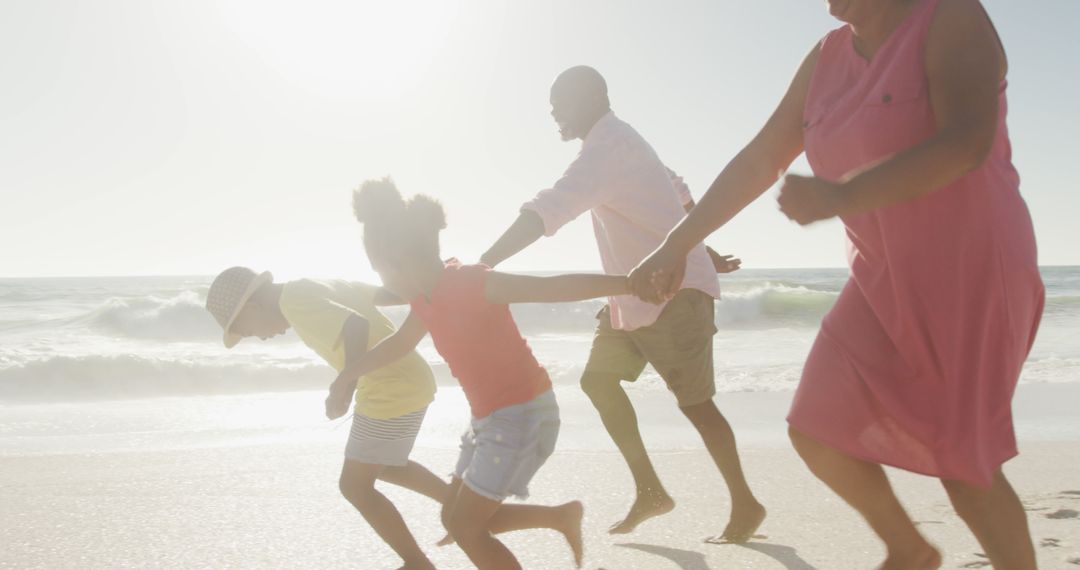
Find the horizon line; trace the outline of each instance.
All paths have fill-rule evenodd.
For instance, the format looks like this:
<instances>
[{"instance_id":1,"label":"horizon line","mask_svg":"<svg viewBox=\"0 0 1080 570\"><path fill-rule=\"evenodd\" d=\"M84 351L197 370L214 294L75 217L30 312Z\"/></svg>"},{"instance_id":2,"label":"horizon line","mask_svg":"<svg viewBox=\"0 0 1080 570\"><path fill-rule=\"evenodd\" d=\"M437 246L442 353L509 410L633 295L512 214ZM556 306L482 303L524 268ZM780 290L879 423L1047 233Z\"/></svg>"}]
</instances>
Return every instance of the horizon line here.
<instances>
[{"instance_id":1,"label":"horizon line","mask_svg":"<svg viewBox=\"0 0 1080 570\"><path fill-rule=\"evenodd\" d=\"M110 274L95 274L73 275L0 276L0 280L64 279L151 278L213 278L216 274L178 273L174 274L128 274L124 275ZM846 266L788 267L744 267L739 270L764 271L787 270L795 271L800 270L838 270L851 269ZM537 269L531 270L519 269L511 270L508 272L537 273L600 273L600 271L582 268L569 268L565 269ZM1080 265L1072 264L1040 264L1038 268L1080 268ZM309 278L342 278L322 275L310 275Z\"/></svg>"}]
</instances>

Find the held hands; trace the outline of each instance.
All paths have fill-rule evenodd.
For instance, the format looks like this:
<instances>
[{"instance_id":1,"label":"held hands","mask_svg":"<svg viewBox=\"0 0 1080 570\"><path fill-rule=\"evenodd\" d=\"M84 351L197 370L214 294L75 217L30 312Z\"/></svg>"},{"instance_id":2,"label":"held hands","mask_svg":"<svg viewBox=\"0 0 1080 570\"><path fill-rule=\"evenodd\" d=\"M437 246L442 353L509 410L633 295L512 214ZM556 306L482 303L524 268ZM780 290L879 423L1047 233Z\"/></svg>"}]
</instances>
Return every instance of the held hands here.
<instances>
[{"instance_id":1,"label":"held hands","mask_svg":"<svg viewBox=\"0 0 1080 570\"><path fill-rule=\"evenodd\" d=\"M669 300L677 293L685 275L686 263L686 256L676 257L670 250L670 246L663 245L640 263L628 276L631 293L645 301L656 304ZM706 249L717 273L724 274L740 270L742 260L731 255L722 255L706 245Z\"/></svg>"},{"instance_id":2,"label":"held hands","mask_svg":"<svg viewBox=\"0 0 1080 570\"><path fill-rule=\"evenodd\" d=\"M777 200L781 211L790 219L802 225L807 225L814 222L829 219L841 214L847 205L847 194L845 188L840 184L833 183L817 178L789 174L785 177Z\"/></svg>"},{"instance_id":3,"label":"held hands","mask_svg":"<svg viewBox=\"0 0 1080 570\"><path fill-rule=\"evenodd\" d=\"M669 300L675 295L682 283L686 267L686 255L674 252L671 246L665 244L648 256L629 274L631 293L645 301L656 304Z\"/></svg>"},{"instance_id":4,"label":"held hands","mask_svg":"<svg viewBox=\"0 0 1080 570\"><path fill-rule=\"evenodd\" d=\"M345 381L340 377L332 383L330 387L329 393L325 401L325 411L328 419L333 420L342 417L348 412L355 388L355 381L351 382Z\"/></svg>"},{"instance_id":5,"label":"held hands","mask_svg":"<svg viewBox=\"0 0 1080 570\"><path fill-rule=\"evenodd\" d=\"M847 190L843 185L825 181L818 178L793 175L786 175L778 199L781 212L801 226L840 215L849 207ZM645 259L629 274L631 293L645 301L657 304L669 300L677 293L685 275L686 265L686 253L679 253L669 242L665 243ZM721 255L710 248L707 249L717 273L729 273L739 269L742 261L729 255Z\"/></svg>"}]
</instances>

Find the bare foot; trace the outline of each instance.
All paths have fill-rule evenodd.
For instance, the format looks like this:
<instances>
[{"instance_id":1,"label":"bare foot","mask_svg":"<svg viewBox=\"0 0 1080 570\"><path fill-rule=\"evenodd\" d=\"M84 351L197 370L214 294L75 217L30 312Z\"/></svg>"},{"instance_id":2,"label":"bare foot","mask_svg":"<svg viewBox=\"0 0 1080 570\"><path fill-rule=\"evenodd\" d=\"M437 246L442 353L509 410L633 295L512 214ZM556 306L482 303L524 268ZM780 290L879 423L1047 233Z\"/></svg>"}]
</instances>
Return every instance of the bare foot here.
<instances>
[{"instance_id":1,"label":"bare foot","mask_svg":"<svg viewBox=\"0 0 1080 570\"><path fill-rule=\"evenodd\" d=\"M936 570L942 566L942 557L939 551L929 544L925 544L925 548L918 552L899 554L890 554L877 570Z\"/></svg>"},{"instance_id":2,"label":"bare foot","mask_svg":"<svg viewBox=\"0 0 1080 570\"><path fill-rule=\"evenodd\" d=\"M407 562L397 570L435 570L435 566L428 560L423 560L412 562Z\"/></svg>"},{"instance_id":3,"label":"bare foot","mask_svg":"<svg viewBox=\"0 0 1080 570\"><path fill-rule=\"evenodd\" d=\"M579 501L573 501L559 506L560 514L560 524L558 529L565 537L572 551L576 567L580 569L582 565L584 554L584 548L582 534L582 525L584 510L583 504Z\"/></svg>"},{"instance_id":4,"label":"bare foot","mask_svg":"<svg viewBox=\"0 0 1080 570\"><path fill-rule=\"evenodd\" d=\"M758 502L746 507L733 508L729 522L724 531L721 535L708 538L704 542L715 544L723 544L730 543L741 544L747 542L754 537L756 532L766 517L767 513L764 507Z\"/></svg>"},{"instance_id":5,"label":"bare foot","mask_svg":"<svg viewBox=\"0 0 1080 570\"><path fill-rule=\"evenodd\" d=\"M627 534L635 530L638 525L651 518L670 512L675 506L673 499L664 492L659 493L639 494L626 517L621 521L612 526L609 530L609 534Z\"/></svg>"}]
</instances>

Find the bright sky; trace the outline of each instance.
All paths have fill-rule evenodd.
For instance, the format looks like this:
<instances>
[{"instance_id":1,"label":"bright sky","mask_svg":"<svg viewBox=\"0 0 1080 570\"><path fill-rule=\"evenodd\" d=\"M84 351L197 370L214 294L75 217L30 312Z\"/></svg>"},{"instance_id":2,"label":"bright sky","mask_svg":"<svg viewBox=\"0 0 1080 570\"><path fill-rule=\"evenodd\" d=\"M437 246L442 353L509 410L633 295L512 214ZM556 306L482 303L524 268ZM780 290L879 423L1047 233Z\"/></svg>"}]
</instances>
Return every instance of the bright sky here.
<instances>
[{"instance_id":1,"label":"bright sky","mask_svg":"<svg viewBox=\"0 0 1080 570\"><path fill-rule=\"evenodd\" d=\"M782 94L798 62L817 39L838 24L827 15L823 2L810 0L650 2L556 0L552 2L434 1L175 2L135 0L99 2L40 1L0 3L0 276L212 274L229 265L244 264L286 275L370 277L350 208L351 189L366 178L391 174L405 193L422 192L441 198L450 215L443 253L474 261L514 218L520 204L556 179L575 154L579 143L562 143L549 116L548 88L556 73L574 64L592 64L607 77L615 111L645 135L668 165L685 176L697 196L761 125ZM1034 215L1042 264L1080 264L1075 227L1080 204L1075 178L1080 122L1080 42L1074 33L1080 6L1075 0L986 0L1011 57L1009 124L1025 196ZM844 265L842 230L836 221L802 230L778 214L771 191L708 241L719 250L738 254L749 267L816 267ZM516 269L585 269L599 266L587 215L553 238L543 240L506 265ZM809 171L801 158L792 170Z\"/></svg>"}]
</instances>

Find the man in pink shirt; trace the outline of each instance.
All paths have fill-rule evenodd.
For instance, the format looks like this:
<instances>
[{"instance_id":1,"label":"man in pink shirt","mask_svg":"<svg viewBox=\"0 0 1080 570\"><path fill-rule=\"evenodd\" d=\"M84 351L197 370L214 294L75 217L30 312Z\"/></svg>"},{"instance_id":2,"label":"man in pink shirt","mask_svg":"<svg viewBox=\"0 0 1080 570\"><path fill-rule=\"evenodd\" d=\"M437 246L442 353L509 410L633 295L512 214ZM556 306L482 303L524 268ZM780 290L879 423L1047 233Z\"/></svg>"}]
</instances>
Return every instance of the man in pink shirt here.
<instances>
[{"instance_id":1,"label":"man in pink shirt","mask_svg":"<svg viewBox=\"0 0 1080 570\"><path fill-rule=\"evenodd\" d=\"M651 363L675 395L680 409L697 429L726 482L732 497L731 518L720 540L738 542L748 540L764 519L765 511L752 494L742 471L732 430L711 399L715 393L713 370L714 301L721 294L716 273L734 271L740 263L729 256L720 256L700 244L688 254L686 274L680 290L670 301L656 306L631 296L613 297L598 316L599 323L581 383L632 472L638 496L626 517L609 529L614 534L630 533L641 522L674 509L674 502L660 482L643 445L635 412L620 382L636 380L646 365ZM657 247L694 204L687 187L675 173L666 168L650 145L630 126L611 112L605 80L594 68L578 66L561 73L551 88L552 113L564 141L582 139L581 152L553 187L540 192L522 207L519 217L480 260L491 268L544 236L550 236L569 221L590 210L604 272L624 276Z\"/></svg>"}]
</instances>

